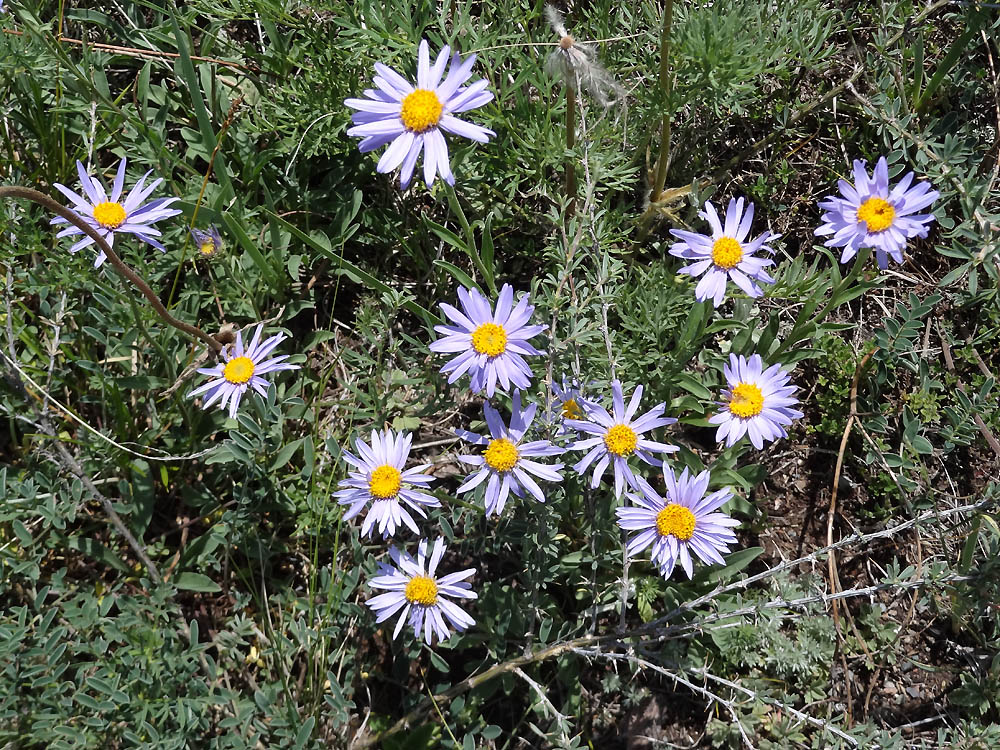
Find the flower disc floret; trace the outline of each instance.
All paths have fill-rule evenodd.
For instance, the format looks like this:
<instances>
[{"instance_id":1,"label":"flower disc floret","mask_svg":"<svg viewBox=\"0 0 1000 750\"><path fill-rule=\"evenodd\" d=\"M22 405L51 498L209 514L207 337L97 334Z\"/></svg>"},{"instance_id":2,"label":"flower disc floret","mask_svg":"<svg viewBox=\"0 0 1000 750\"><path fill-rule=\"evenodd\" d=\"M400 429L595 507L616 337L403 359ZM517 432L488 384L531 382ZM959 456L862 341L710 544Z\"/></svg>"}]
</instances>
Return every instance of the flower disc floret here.
<instances>
[{"instance_id":1,"label":"flower disc floret","mask_svg":"<svg viewBox=\"0 0 1000 750\"><path fill-rule=\"evenodd\" d=\"M716 266L723 269L728 270L737 266L741 261L743 257L743 250L741 244L733 238L729 237L721 237L714 241L712 249L712 259Z\"/></svg>"},{"instance_id":2,"label":"flower disc floret","mask_svg":"<svg viewBox=\"0 0 1000 750\"><path fill-rule=\"evenodd\" d=\"M725 301L728 281L732 281L743 293L753 298L763 296L762 284L771 284L776 280L765 270L774 264L774 260L757 254L774 252L768 243L781 237L766 231L755 238L750 235L755 210L753 203L747 203L744 198L730 200L723 219L709 200L698 214L710 224L711 235L705 235L673 228L670 233L681 241L671 245L670 254L690 262L677 272L699 278L694 294L698 301L712 300L716 308Z\"/></svg>"},{"instance_id":3,"label":"flower disc floret","mask_svg":"<svg viewBox=\"0 0 1000 750\"><path fill-rule=\"evenodd\" d=\"M378 467L373 471L369 480L369 490L373 497L383 500L397 497L402 485L401 472L393 466L386 464Z\"/></svg>"},{"instance_id":4,"label":"flower disc floret","mask_svg":"<svg viewBox=\"0 0 1000 750\"><path fill-rule=\"evenodd\" d=\"M889 202L880 197L872 197L863 202L858 208L857 213L858 220L865 223L869 232L874 233L884 231L890 227L895 217L895 210Z\"/></svg>"},{"instance_id":5,"label":"flower disc floret","mask_svg":"<svg viewBox=\"0 0 1000 750\"><path fill-rule=\"evenodd\" d=\"M911 171L904 175L895 186L890 185L888 164L885 157L881 157L876 164L872 174L868 174L865 160L855 160L853 164L853 184L843 179L838 181L840 195L829 196L818 205L824 211L821 226L814 230L815 235L829 237L824 244L828 247L844 248L839 261L846 264L863 248L874 248L879 268L886 269L890 256L897 264L904 261L903 253L909 240L916 237L926 237L936 217L931 213L924 213L940 195L928 182L915 182L915 174Z\"/></svg>"},{"instance_id":6,"label":"flower disc floret","mask_svg":"<svg viewBox=\"0 0 1000 750\"><path fill-rule=\"evenodd\" d=\"M670 503L657 514L655 521L658 533L662 536L673 536L682 541L687 541L693 536L696 526L696 518L690 509L676 503Z\"/></svg>"},{"instance_id":7,"label":"flower disc floret","mask_svg":"<svg viewBox=\"0 0 1000 750\"><path fill-rule=\"evenodd\" d=\"M650 440L643 433L675 423L676 419L662 416L667 405L663 403L636 417L644 388L639 384L626 405L621 382L615 379L611 384L613 408L610 412L598 403L587 399L583 401L586 418L582 420L564 420L566 428L584 433L569 449L587 451L583 458L572 468L581 475L594 465L590 483L592 488L598 487L606 469L611 466L614 472L615 496L620 497L626 485L633 488L638 480L627 461L633 454L647 465L658 465L662 462L652 456L678 451L676 446Z\"/></svg>"},{"instance_id":8,"label":"flower disc floret","mask_svg":"<svg viewBox=\"0 0 1000 750\"><path fill-rule=\"evenodd\" d=\"M538 461L540 457L560 455L565 450L547 440L526 440L525 436L534 421L538 407L534 403L522 409L520 392L515 390L512 397L512 411L509 424L505 424L499 412L488 403L484 404L484 414L489 431L489 437L464 430L456 430L456 434L482 449L478 454L458 456L458 460L475 468L456 492L461 493L470 492L485 483L484 497L486 516L501 514L510 495L521 498L529 494L539 502L545 502L545 495L538 481L561 482L562 463L549 464Z\"/></svg>"},{"instance_id":9,"label":"flower disc floret","mask_svg":"<svg viewBox=\"0 0 1000 750\"><path fill-rule=\"evenodd\" d=\"M767 367L756 353L749 358L730 354L729 363L722 368L729 388L723 391L719 412L708 418L711 424L718 425L716 440L731 446L747 434L753 446L759 450L763 448L765 442L788 436L785 428L795 420L802 417L803 413L794 407L798 404L797 387L790 384L790 375L777 364Z\"/></svg>"},{"instance_id":10,"label":"flower disc floret","mask_svg":"<svg viewBox=\"0 0 1000 750\"><path fill-rule=\"evenodd\" d=\"M371 587L384 591L366 601L367 605L377 616L377 622L381 623L398 615L392 638L398 637L404 625L409 623L417 636L430 645L435 637L441 642L451 637L451 629L461 632L475 624L475 620L453 600L477 599L477 595L467 581L476 571L472 568L440 576L437 569L445 550L444 540L439 537L430 550L427 539L420 541L416 558L394 546L388 551L393 564L379 563L377 575L369 582Z\"/></svg>"},{"instance_id":11,"label":"flower disc floret","mask_svg":"<svg viewBox=\"0 0 1000 750\"><path fill-rule=\"evenodd\" d=\"M740 383L733 388L729 406L730 411L736 416L745 419L759 415L763 409L764 399L761 389L753 383Z\"/></svg>"},{"instance_id":12,"label":"flower disc floret","mask_svg":"<svg viewBox=\"0 0 1000 750\"><path fill-rule=\"evenodd\" d=\"M506 472L512 470L517 463L519 453L515 444L506 438L499 438L491 441L484 454L486 464L491 468L499 472Z\"/></svg>"},{"instance_id":13,"label":"flower disc floret","mask_svg":"<svg viewBox=\"0 0 1000 750\"><path fill-rule=\"evenodd\" d=\"M732 492L726 488L708 494L710 475L708 471L692 476L686 468L678 475L665 463L663 467L666 497L659 495L648 482L640 478L635 487L637 493L627 494L632 505L615 509L619 527L632 534L627 541L626 552L631 557L650 547L650 557L664 578L669 578L678 562L689 578L693 577L693 557L698 557L706 564L725 564L722 554L730 551L729 546L737 541L733 528L739 523L719 509L733 497Z\"/></svg>"},{"instance_id":14,"label":"flower disc floret","mask_svg":"<svg viewBox=\"0 0 1000 750\"><path fill-rule=\"evenodd\" d=\"M617 456L624 457L630 456L635 452L638 441L638 436L629 426L622 424L616 424L608 429L603 439L608 451Z\"/></svg>"},{"instance_id":15,"label":"flower disc floret","mask_svg":"<svg viewBox=\"0 0 1000 750\"><path fill-rule=\"evenodd\" d=\"M192 239L197 246L202 257L206 258L211 256L218 252L222 247L222 238L217 228L214 225L205 230L195 228L191 228L190 233Z\"/></svg>"},{"instance_id":16,"label":"flower disc floret","mask_svg":"<svg viewBox=\"0 0 1000 750\"><path fill-rule=\"evenodd\" d=\"M581 419L584 415L582 410L579 404L575 398L569 398L562 403L562 415L564 419Z\"/></svg>"},{"instance_id":17,"label":"flower disc floret","mask_svg":"<svg viewBox=\"0 0 1000 750\"><path fill-rule=\"evenodd\" d=\"M377 527L384 538L395 535L398 527L405 526L415 534L420 533L413 514L426 519L425 507L440 507L440 501L424 491L433 481L433 476L423 473L431 467L427 464L406 469L406 465L413 435L386 430L372 431L370 444L359 437L354 440L355 454L344 450L342 457L351 467L347 477L341 480L334 495L339 504L349 506L343 517L347 521L367 509L361 529L361 536L368 536Z\"/></svg>"},{"instance_id":18,"label":"flower disc floret","mask_svg":"<svg viewBox=\"0 0 1000 750\"><path fill-rule=\"evenodd\" d=\"M446 133L485 144L496 135L493 131L462 119L462 114L484 105L493 99L493 94L487 90L487 81L483 79L470 82L475 55L462 59L445 45L432 63L428 42L423 39L418 46L416 82L411 82L383 63L375 63L374 87L364 90L362 98L348 98L344 105L354 110L348 135L360 137L359 151L366 153L387 146L377 164L377 172L384 174L399 169L400 187L406 189L412 181L418 159L423 155L423 178L429 188L438 175L448 184L455 185L455 178L450 165Z\"/></svg>"},{"instance_id":19,"label":"flower disc floret","mask_svg":"<svg viewBox=\"0 0 1000 750\"><path fill-rule=\"evenodd\" d=\"M150 172L146 172L129 191L124 193L127 159L121 158L110 192L99 177L90 175L83 164L77 160L77 168L82 190L78 193L57 182L53 186L71 201L70 208L110 246L114 246L115 235L129 235L166 253L165 247L155 238L162 234L154 225L157 221L182 213L179 209L168 208L179 198L173 197L146 200L163 179L157 179L145 185ZM97 242L77 226L71 225L57 232L57 237L85 235L68 248L70 253L74 253ZM106 259L105 251L100 249L94 262L94 267L100 267ZM58 216L50 220L51 225L68 224L65 218Z\"/></svg>"},{"instance_id":20,"label":"flower disc floret","mask_svg":"<svg viewBox=\"0 0 1000 750\"><path fill-rule=\"evenodd\" d=\"M126 213L124 208L120 203L116 202L105 201L95 206L93 210L93 215L96 222L106 229L114 230L121 226L126 220Z\"/></svg>"},{"instance_id":21,"label":"flower disc floret","mask_svg":"<svg viewBox=\"0 0 1000 750\"><path fill-rule=\"evenodd\" d=\"M498 356L506 350L507 342L507 336L502 326L492 323L484 323L476 328L471 337L473 347L476 352L492 357Z\"/></svg>"},{"instance_id":22,"label":"flower disc floret","mask_svg":"<svg viewBox=\"0 0 1000 750\"><path fill-rule=\"evenodd\" d=\"M572 431L567 426L567 421L586 419L586 413L583 405L585 400L581 386L576 379L563 376L560 383L555 381L551 382L552 398L546 411L546 417L556 429L556 435L563 435Z\"/></svg>"},{"instance_id":23,"label":"flower disc floret","mask_svg":"<svg viewBox=\"0 0 1000 750\"><path fill-rule=\"evenodd\" d=\"M243 384L248 382L253 376L255 369L253 361L249 358L245 356L238 356L231 359L225 366L223 372L223 376L228 383L239 384Z\"/></svg>"},{"instance_id":24,"label":"flower disc floret","mask_svg":"<svg viewBox=\"0 0 1000 750\"><path fill-rule=\"evenodd\" d=\"M241 400L250 388L261 396L266 397L270 383L264 376L278 371L299 369L299 366L286 363L290 355L269 356L286 336L280 333L261 341L263 324L259 324L256 329L248 346L244 347L242 331L237 331L235 344L223 350L222 355L224 361L211 368L199 368L196 372L210 377L210 381L190 392L189 397L207 394L201 408L206 409L216 403L221 409L228 407L229 416L235 418Z\"/></svg>"},{"instance_id":25,"label":"flower disc floret","mask_svg":"<svg viewBox=\"0 0 1000 750\"><path fill-rule=\"evenodd\" d=\"M438 125L443 111L443 105L434 91L423 89L417 89L403 98L400 116L407 129L416 133L421 133L430 128Z\"/></svg>"},{"instance_id":26,"label":"flower disc floret","mask_svg":"<svg viewBox=\"0 0 1000 750\"><path fill-rule=\"evenodd\" d=\"M437 600L438 588L436 583L432 578L425 576L416 576L407 583L404 592L406 599L412 604L419 604L425 606L430 606L435 604Z\"/></svg>"}]
</instances>

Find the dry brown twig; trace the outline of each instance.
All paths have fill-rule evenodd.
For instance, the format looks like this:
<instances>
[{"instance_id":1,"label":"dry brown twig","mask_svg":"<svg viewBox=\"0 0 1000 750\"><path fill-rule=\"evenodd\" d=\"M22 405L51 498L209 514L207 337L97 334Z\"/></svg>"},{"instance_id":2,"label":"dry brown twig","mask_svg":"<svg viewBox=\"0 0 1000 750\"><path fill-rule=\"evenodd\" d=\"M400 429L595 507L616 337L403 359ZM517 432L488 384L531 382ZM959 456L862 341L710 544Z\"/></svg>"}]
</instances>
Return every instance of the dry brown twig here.
<instances>
[{"instance_id":1,"label":"dry brown twig","mask_svg":"<svg viewBox=\"0 0 1000 750\"><path fill-rule=\"evenodd\" d=\"M95 242L104 253L116 271L134 285L147 300L160 317L170 325L204 342L216 352L223 350L224 343L197 327L179 320L172 316L145 280L121 260L116 252L95 229L88 224L75 212L42 193L36 190L19 186L0 186L0 200L7 198L19 198L29 200L58 215L80 230Z\"/></svg>"},{"instance_id":2,"label":"dry brown twig","mask_svg":"<svg viewBox=\"0 0 1000 750\"><path fill-rule=\"evenodd\" d=\"M851 383L849 413L840 444L835 465L833 482L828 510L826 535L827 545L833 547L833 527L836 514L841 474L851 430L858 416L857 409L857 396L861 375L877 349L871 349L858 363ZM850 675L845 655L841 647L843 638L841 630L839 612L839 603L835 600L832 606L832 616L837 635L838 649L844 676L844 683L847 694L846 702L849 720L851 716L851 698ZM827 561L830 591L835 594L841 589L838 573L835 550L832 548ZM855 624L848 613L852 630ZM859 642L864 649L864 640L859 638Z\"/></svg>"},{"instance_id":3,"label":"dry brown twig","mask_svg":"<svg viewBox=\"0 0 1000 750\"><path fill-rule=\"evenodd\" d=\"M131 57L168 60L181 58L181 54L161 51L148 50L104 43L92 42L58 35L54 38L55 42L90 48ZM260 69L248 67L234 62L214 58L190 55L191 61L206 62L249 73L260 73ZM14 36L25 36L24 32L11 29L3 29L3 33Z\"/></svg>"}]
</instances>

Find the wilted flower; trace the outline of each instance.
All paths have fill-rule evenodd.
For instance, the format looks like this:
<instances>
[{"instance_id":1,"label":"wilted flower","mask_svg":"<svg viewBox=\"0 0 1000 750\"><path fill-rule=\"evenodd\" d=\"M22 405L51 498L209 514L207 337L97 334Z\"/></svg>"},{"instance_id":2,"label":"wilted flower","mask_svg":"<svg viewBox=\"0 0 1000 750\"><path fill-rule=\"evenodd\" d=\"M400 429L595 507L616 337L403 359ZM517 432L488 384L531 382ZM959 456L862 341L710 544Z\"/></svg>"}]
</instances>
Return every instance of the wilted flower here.
<instances>
[{"instance_id":1,"label":"wilted flower","mask_svg":"<svg viewBox=\"0 0 1000 750\"><path fill-rule=\"evenodd\" d=\"M196 372L213 377L210 381L191 392L187 397L194 397L209 392L209 396L203 400L202 408L207 409L217 402L221 410L229 406L229 416L235 418L242 397L250 387L266 398L269 381L260 376L277 371L299 369L298 365L288 364L284 362L291 355L282 355L264 360L287 336L281 332L260 343L263 322L257 328L248 347L245 351L241 332L237 332L235 345L230 349L223 349L222 354L225 361L211 368L199 368Z\"/></svg>"},{"instance_id":2,"label":"wilted flower","mask_svg":"<svg viewBox=\"0 0 1000 750\"><path fill-rule=\"evenodd\" d=\"M480 392L485 388L487 397L493 397L498 381L504 391L512 385L525 390L530 384L531 370L522 356L543 354L527 341L545 329L544 325L526 325L534 310L525 294L514 307L512 286L504 284L500 292L495 313L491 309L490 303L478 290L459 287L458 294L462 311L444 303L440 304L444 315L457 325L451 326L440 325L434 327L443 337L431 343L429 348L436 353L460 353L442 367L441 372L449 375L448 382L453 383L467 371L471 375L471 391Z\"/></svg>"},{"instance_id":3,"label":"wilted flower","mask_svg":"<svg viewBox=\"0 0 1000 750\"><path fill-rule=\"evenodd\" d=\"M475 55L471 55L462 60L457 54L452 58L447 76L442 80L450 51L447 45L440 52L433 66L430 65L428 42L422 39L418 49L417 86L413 86L395 71L380 63L375 64L376 75L373 80L376 88L364 90L365 99L350 98L345 101L346 106L359 111L352 114L353 127L348 130L348 135L362 137L359 149L364 153L391 143L378 162L377 172L388 173L401 165L400 184L403 189L409 186L420 151L424 151L424 179L429 188L437 173L449 184L454 185L454 177L450 168L447 145L442 130L485 144L495 133L489 129L460 120L455 115L484 105L493 99L493 94L486 90L487 80L481 79L467 86L462 85L470 78Z\"/></svg>"},{"instance_id":4,"label":"wilted flower","mask_svg":"<svg viewBox=\"0 0 1000 750\"><path fill-rule=\"evenodd\" d=\"M792 394L798 389L795 385L789 385L790 375L776 364L766 369L760 356L754 353L749 359L731 354L728 365L724 365L724 372L729 388L723 392L722 410L708 419L710 423L719 425L716 436L717 441L726 441L727 446L732 446L747 433L755 448L761 449L765 441L772 441L788 435L784 427L791 424L793 420L803 416L802 412L792 408L799 402Z\"/></svg>"},{"instance_id":5,"label":"wilted flower","mask_svg":"<svg viewBox=\"0 0 1000 750\"><path fill-rule=\"evenodd\" d=\"M561 38L558 47L547 58L546 69L549 74L561 79L574 90L579 87L588 92L601 106L610 106L624 93L621 87L597 60L595 51L591 45L578 40L568 33L561 12L553 6L547 4L543 10L552 29Z\"/></svg>"},{"instance_id":6,"label":"wilted flower","mask_svg":"<svg viewBox=\"0 0 1000 750\"><path fill-rule=\"evenodd\" d=\"M464 631L475 623L474 619L448 598L475 599L477 595L466 580L477 571L472 568L438 578L434 575L445 549L444 539L438 537L428 562L427 557L427 540L419 541L417 560L409 554L392 547L389 554L397 568L380 562L377 576L370 583L370 587L389 591L369 599L366 605L377 614L377 622L381 623L401 610L393 634L394 639L398 636L404 623L408 621L419 638L423 630L423 639L429 646L435 634L440 642L450 637L449 624L457 631Z\"/></svg>"},{"instance_id":7,"label":"wilted flower","mask_svg":"<svg viewBox=\"0 0 1000 750\"><path fill-rule=\"evenodd\" d=\"M161 235L160 231L151 225L157 221L180 214L181 210L166 208L179 199L175 197L157 199L143 205L144 201L163 180L158 178L144 188L144 182L152 172L148 170L122 201L126 166L126 158L122 157L109 197L100 178L90 176L81 162L77 160L77 171L86 198L58 183L53 185L72 202L71 208L113 247L115 233L130 234L165 253L165 247L152 237ZM85 236L68 249L72 253L95 243L91 237ZM72 225L58 232L56 236L61 237L83 234L82 230ZM94 266L100 268L107 256L102 249L97 256ZM54 225L68 223L63 217L54 217L50 223Z\"/></svg>"},{"instance_id":8,"label":"wilted flower","mask_svg":"<svg viewBox=\"0 0 1000 750\"><path fill-rule=\"evenodd\" d=\"M479 467L458 489L458 493L470 491L488 479L485 496L486 515L502 513L510 492L519 498L524 496L526 490L540 502L545 502L545 496L532 475L552 483L563 480L559 472L564 464L543 464L530 459L538 457L561 455L565 450L545 439L521 443L535 417L537 407L534 403L522 410L520 393L515 390L512 401L512 413L509 428L505 426L499 413L488 403L484 404L484 411L491 438L463 430L455 430L458 435L469 442L486 447L481 455L466 455L458 457L461 462Z\"/></svg>"},{"instance_id":9,"label":"wilted flower","mask_svg":"<svg viewBox=\"0 0 1000 750\"><path fill-rule=\"evenodd\" d=\"M764 293L757 282L773 283L774 279L763 269L774 264L773 260L754 256L758 252L773 252L767 243L780 237L767 231L752 240L747 241L754 214L754 204L750 202L744 215L744 198L730 200L727 208L724 227L711 201L698 214L708 221L712 230L711 237L683 230L671 229L671 234L683 241L671 245L670 255L695 261L678 271L695 277L703 275L694 292L699 302L711 298L715 307L721 305L725 298L727 279L731 280L750 297L760 297Z\"/></svg>"},{"instance_id":10,"label":"wilted flower","mask_svg":"<svg viewBox=\"0 0 1000 750\"><path fill-rule=\"evenodd\" d=\"M207 230L202 230L194 228L189 229L193 241L197 246L201 256L207 258L217 253L222 248L223 242L218 229L215 225L211 225Z\"/></svg>"},{"instance_id":11,"label":"wilted flower","mask_svg":"<svg viewBox=\"0 0 1000 750\"><path fill-rule=\"evenodd\" d=\"M669 453L679 450L676 446L647 440L641 437L643 433L656 428L676 423L677 419L663 417L666 405L661 403L639 417L633 419L640 403L643 387L637 386L626 409L621 381L615 380L611 382L613 397L613 415L596 403L585 401L584 406L588 420L566 420L565 425L569 428L596 436L574 442L568 449L589 451L573 468L576 472L582 474L596 461L591 483L594 488L598 487L609 462L613 462L615 478L615 495L619 498L625 485L636 486L636 478L628 464L628 457L634 454L647 464L658 465L650 453Z\"/></svg>"},{"instance_id":12,"label":"wilted flower","mask_svg":"<svg viewBox=\"0 0 1000 750\"><path fill-rule=\"evenodd\" d=\"M395 435L391 429L385 429L383 433L372 430L370 446L357 437L354 444L357 456L344 451L343 459L356 469L340 482L338 491L333 494L341 505L351 505L343 519L349 520L361 512L370 501L371 506L364 520L361 531L362 536L369 536L377 521L379 532L386 538L395 534L398 525L404 524L416 534L420 532L404 504L425 519L424 507L440 507L440 501L422 490L429 486L434 478L424 473L431 464L420 465L407 470L405 466L412 441L412 435L405 433Z\"/></svg>"},{"instance_id":13,"label":"wilted flower","mask_svg":"<svg viewBox=\"0 0 1000 750\"><path fill-rule=\"evenodd\" d=\"M739 522L716 510L733 497L730 490L723 489L706 496L710 475L708 470L692 477L686 468L677 477L670 466L663 465L666 485L666 498L661 497L645 480L640 479L638 495L629 493L628 497L638 507L622 507L616 509L619 525L623 530L640 532L630 538L627 545L627 554L632 556L652 545L651 559L666 580L670 577L678 560L689 578L693 577L692 551L706 564L725 564L722 554L730 551L728 545L738 541L732 529Z\"/></svg>"},{"instance_id":14,"label":"wilted flower","mask_svg":"<svg viewBox=\"0 0 1000 750\"><path fill-rule=\"evenodd\" d=\"M853 167L855 182L853 186L842 178L838 183L842 197L831 196L818 205L825 211L822 217L823 224L814 231L817 236L833 235L824 243L828 247L844 247L840 261L845 264L863 247L875 248L878 266L883 269L887 268L889 255L898 263L904 262L902 252L911 237L927 237L930 223L936 219L932 214L915 214L931 205L941 195L927 182L920 182L910 188L914 178L914 172L907 173L897 185L890 190L886 157L881 157L877 162L872 178L868 177L865 160L854 160Z\"/></svg>"}]
</instances>

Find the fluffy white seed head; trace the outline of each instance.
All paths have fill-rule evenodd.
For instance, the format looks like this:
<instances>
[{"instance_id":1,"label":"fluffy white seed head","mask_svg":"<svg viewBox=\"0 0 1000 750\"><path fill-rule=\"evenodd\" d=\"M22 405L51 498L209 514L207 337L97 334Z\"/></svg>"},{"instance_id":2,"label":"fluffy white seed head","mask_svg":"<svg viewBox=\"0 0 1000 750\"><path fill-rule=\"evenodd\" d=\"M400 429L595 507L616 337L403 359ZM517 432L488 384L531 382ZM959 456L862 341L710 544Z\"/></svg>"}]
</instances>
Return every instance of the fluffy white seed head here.
<instances>
[{"instance_id":1,"label":"fluffy white seed head","mask_svg":"<svg viewBox=\"0 0 1000 750\"><path fill-rule=\"evenodd\" d=\"M560 38L559 46L550 54L546 62L546 70L549 74L562 80L574 90L582 89L588 93L602 106L608 107L615 103L624 93L621 87L598 61L593 46L577 40L567 32L562 14L554 6L547 4L543 10L552 29Z\"/></svg>"}]
</instances>

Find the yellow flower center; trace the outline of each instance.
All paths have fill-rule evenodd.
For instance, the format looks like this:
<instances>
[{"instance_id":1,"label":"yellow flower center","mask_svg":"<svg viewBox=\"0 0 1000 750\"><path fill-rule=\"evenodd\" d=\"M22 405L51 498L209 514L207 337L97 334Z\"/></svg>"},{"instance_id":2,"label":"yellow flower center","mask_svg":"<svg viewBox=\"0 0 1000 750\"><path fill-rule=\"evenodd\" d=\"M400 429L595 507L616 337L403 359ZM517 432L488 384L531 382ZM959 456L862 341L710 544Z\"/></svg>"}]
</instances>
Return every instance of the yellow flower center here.
<instances>
[{"instance_id":1,"label":"yellow flower center","mask_svg":"<svg viewBox=\"0 0 1000 750\"><path fill-rule=\"evenodd\" d=\"M619 424L611 427L606 433L604 437L604 442L608 451L618 456L625 457L630 455L635 451L637 444L637 434L628 426L623 424Z\"/></svg>"},{"instance_id":2,"label":"yellow flower center","mask_svg":"<svg viewBox=\"0 0 1000 750\"><path fill-rule=\"evenodd\" d=\"M239 356L231 359L225 366L223 373L224 379L233 384L243 384L248 382L254 374L255 366L253 362L250 358L243 356Z\"/></svg>"},{"instance_id":3,"label":"yellow flower center","mask_svg":"<svg viewBox=\"0 0 1000 750\"><path fill-rule=\"evenodd\" d=\"M742 247L736 239L729 237L721 237L714 242L712 250L712 259L715 265L726 270L730 269L738 265L741 261L743 257L743 252Z\"/></svg>"},{"instance_id":4,"label":"yellow flower center","mask_svg":"<svg viewBox=\"0 0 1000 750\"><path fill-rule=\"evenodd\" d=\"M516 465L519 455L516 445L508 439L501 438L492 440L484 453L485 460L488 466L496 471L503 472L509 471Z\"/></svg>"},{"instance_id":5,"label":"yellow flower center","mask_svg":"<svg viewBox=\"0 0 1000 750\"><path fill-rule=\"evenodd\" d=\"M662 536L673 536L682 541L689 540L693 535L696 525L696 517L690 509L676 503L670 503L656 515L656 526L658 533Z\"/></svg>"},{"instance_id":6,"label":"yellow flower center","mask_svg":"<svg viewBox=\"0 0 1000 750\"><path fill-rule=\"evenodd\" d=\"M562 402L562 414L563 418L577 420L583 418L583 413L581 408L575 398L570 398Z\"/></svg>"},{"instance_id":7,"label":"yellow flower center","mask_svg":"<svg viewBox=\"0 0 1000 750\"><path fill-rule=\"evenodd\" d=\"M388 465L382 465L373 470L369 482L369 490L371 495L381 500L392 498L396 496L400 490L401 486L401 472L395 467Z\"/></svg>"},{"instance_id":8,"label":"yellow flower center","mask_svg":"<svg viewBox=\"0 0 1000 750\"><path fill-rule=\"evenodd\" d=\"M882 198L872 197L860 205L857 211L857 220L866 223L868 232L874 233L883 231L891 226L895 217L895 209L889 202Z\"/></svg>"},{"instance_id":9,"label":"yellow flower center","mask_svg":"<svg viewBox=\"0 0 1000 750\"><path fill-rule=\"evenodd\" d=\"M503 327L492 323L484 323L475 329L471 336L473 348L480 354L485 354L490 357L496 357L505 351L507 343L507 336Z\"/></svg>"},{"instance_id":10,"label":"yellow flower center","mask_svg":"<svg viewBox=\"0 0 1000 750\"><path fill-rule=\"evenodd\" d=\"M94 207L93 212L94 219L103 227L107 229L116 229L124 223L126 219L126 213L122 205L116 202L102 202Z\"/></svg>"},{"instance_id":11,"label":"yellow flower center","mask_svg":"<svg viewBox=\"0 0 1000 750\"><path fill-rule=\"evenodd\" d=\"M746 383L741 383L733 388L729 407L731 414L744 419L759 415L762 411L764 400L761 389L756 384Z\"/></svg>"},{"instance_id":12,"label":"yellow flower center","mask_svg":"<svg viewBox=\"0 0 1000 750\"><path fill-rule=\"evenodd\" d=\"M403 123L407 129L416 133L421 133L437 125L441 117L443 110L442 104L434 91L423 89L417 89L403 98L400 116Z\"/></svg>"},{"instance_id":13,"label":"yellow flower center","mask_svg":"<svg viewBox=\"0 0 1000 750\"><path fill-rule=\"evenodd\" d=\"M208 256L213 254L216 250L215 243L211 240L205 240L200 246L200 251L203 255Z\"/></svg>"},{"instance_id":14,"label":"yellow flower center","mask_svg":"<svg viewBox=\"0 0 1000 750\"><path fill-rule=\"evenodd\" d=\"M407 600L412 604L418 604L426 606L430 606L436 603L438 589L434 579L426 576L414 576L407 584L404 593Z\"/></svg>"}]
</instances>

